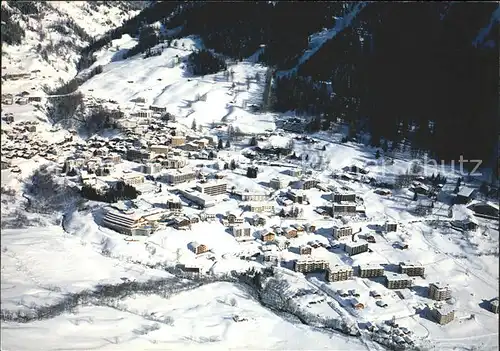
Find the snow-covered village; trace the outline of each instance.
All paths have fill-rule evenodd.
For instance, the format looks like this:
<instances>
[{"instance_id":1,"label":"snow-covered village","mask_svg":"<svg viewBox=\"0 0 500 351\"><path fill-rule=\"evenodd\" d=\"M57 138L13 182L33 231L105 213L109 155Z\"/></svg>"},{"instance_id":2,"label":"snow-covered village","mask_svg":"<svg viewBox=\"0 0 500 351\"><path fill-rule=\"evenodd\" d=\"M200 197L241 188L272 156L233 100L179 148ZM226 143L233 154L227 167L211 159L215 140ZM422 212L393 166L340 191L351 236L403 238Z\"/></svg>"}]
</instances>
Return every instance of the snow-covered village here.
<instances>
[{"instance_id":1,"label":"snow-covered village","mask_svg":"<svg viewBox=\"0 0 500 351\"><path fill-rule=\"evenodd\" d=\"M254 53L237 59L215 52L200 35L190 34L175 22L181 11L173 5L160 21L153 8L162 2L95 2L26 2L2 1L2 28L9 28L9 40L2 39L1 174L1 343L4 350L172 350L176 349L357 350L498 350L499 259L498 132L494 163L468 160L435 161L431 154L415 149L411 123L405 137L397 141L382 136L376 144L370 131L339 117L329 121L314 113L280 112L274 109L276 80L299 69L351 25L372 3L346 3L332 27L312 33L295 66L286 70L261 62L267 45L256 46ZM14 21L24 33L19 43L14 39ZM491 16L490 28L499 22L499 7ZM157 41L144 47L146 34ZM127 28L137 22L139 34Z\"/></svg>"}]
</instances>

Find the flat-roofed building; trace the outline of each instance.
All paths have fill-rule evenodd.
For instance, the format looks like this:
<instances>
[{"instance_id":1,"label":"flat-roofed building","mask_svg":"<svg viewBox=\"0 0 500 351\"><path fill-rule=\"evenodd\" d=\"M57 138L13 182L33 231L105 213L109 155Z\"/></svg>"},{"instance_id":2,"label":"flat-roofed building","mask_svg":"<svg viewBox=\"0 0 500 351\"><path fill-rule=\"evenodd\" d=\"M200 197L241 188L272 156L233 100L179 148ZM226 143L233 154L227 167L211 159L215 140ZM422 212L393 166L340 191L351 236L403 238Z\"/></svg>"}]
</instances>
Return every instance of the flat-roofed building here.
<instances>
[{"instance_id":1,"label":"flat-roofed building","mask_svg":"<svg viewBox=\"0 0 500 351\"><path fill-rule=\"evenodd\" d=\"M349 202L346 202L342 203L333 203L332 208L332 212L334 216L337 215L346 215L344 214L351 215L356 214L356 203Z\"/></svg>"},{"instance_id":2,"label":"flat-roofed building","mask_svg":"<svg viewBox=\"0 0 500 351\"><path fill-rule=\"evenodd\" d=\"M312 253L312 247L308 245L301 245L299 248L299 254L302 255L311 255Z\"/></svg>"},{"instance_id":3,"label":"flat-roofed building","mask_svg":"<svg viewBox=\"0 0 500 351\"><path fill-rule=\"evenodd\" d=\"M384 228L386 232L396 232L397 230L397 223L393 222L387 222L384 224Z\"/></svg>"},{"instance_id":4,"label":"flat-roofed building","mask_svg":"<svg viewBox=\"0 0 500 351\"><path fill-rule=\"evenodd\" d=\"M268 194L264 193L250 192L237 192L234 194L240 197L242 201L264 201L268 199Z\"/></svg>"},{"instance_id":5,"label":"flat-roofed building","mask_svg":"<svg viewBox=\"0 0 500 351\"><path fill-rule=\"evenodd\" d=\"M190 181L195 179L196 177L196 173L191 169L179 169L175 170L171 170L164 174L163 178L167 183L172 184L177 184Z\"/></svg>"},{"instance_id":6,"label":"flat-roofed building","mask_svg":"<svg viewBox=\"0 0 500 351\"><path fill-rule=\"evenodd\" d=\"M368 242L367 242L363 240L357 240L359 241L344 243L344 248L345 252L351 256L362 253L368 251Z\"/></svg>"},{"instance_id":7,"label":"flat-roofed building","mask_svg":"<svg viewBox=\"0 0 500 351\"><path fill-rule=\"evenodd\" d=\"M356 197L355 193L351 192L335 192L333 193L332 194L332 198L333 202L337 203L346 202L355 202L356 198Z\"/></svg>"},{"instance_id":8,"label":"flat-roofed building","mask_svg":"<svg viewBox=\"0 0 500 351\"><path fill-rule=\"evenodd\" d=\"M201 193L206 194L213 196L221 195L226 193L227 191L227 182L222 181L218 180L220 181L214 181L205 183L201 183L196 185L195 189Z\"/></svg>"},{"instance_id":9,"label":"flat-roofed building","mask_svg":"<svg viewBox=\"0 0 500 351\"><path fill-rule=\"evenodd\" d=\"M386 272L384 278L385 276L385 284L387 288L392 289L403 289L408 288L412 286L412 282L411 277L406 274L402 274L390 272Z\"/></svg>"},{"instance_id":10,"label":"flat-roofed building","mask_svg":"<svg viewBox=\"0 0 500 351\"><path fill-rule=\"evenodd\" d=\"M454 316L455 311L454 306L447 304L444 304L437 306L431 310L431 314L435 321L440 324L443 325L447 324L454 320L455 314Z\"/></svg>"},{"instance_id":11,"label":"flat-roofed building","mask_svg":"<svg viewBox=\"0 0 500 351\"><path fill-rule=\"evenodd\" d=\"M294 202L297 203L301 204L308 201L306 194L303 191L299 190L295 190L289 189L286 194L287 198L288 198Z\"/></svg>"},{"instance_id":12,"label":"flat-roofed building","mask_svg":"<svg viewBox=\"0 0 500 351\"><path fill-rule=\"evenodd\" d=\"M385 271L383 266L379 264L365 264L363 265L359 265L358 270L359 268L359 276L362 278L380 277L384 276Z\"/></svg>"},{"instance_id":13,"label":"flat-roofed building","mask_svg":"<svg viewBox=\"0 0 500 351\"><path fill-rule=\"evenodd\" d=\"M150 160L152 157L152 153L146 150L128 149L126 155L127 160L131 161Z\"/></svg>"},{"instance_id":14,"label":"flat-roofed building","mask_svg":"<svg viewBox=\"0 0 500 351\"><path fill-rule=\"evenodd\" d=\"M451 298L451 290L448 285L443 285L443 284L439 282L429 283L429 298L439 301L444 300Z\"/></svg>"},{"instance_id":15,"label":"flat-roofed building","mask_svg":"<svg viewBox=\"0 0 500 351\"><path fill-rule=\"evenodd\" d=\"M121 180L123 180L124 183L128 185L136 185L143 184L145 180L144 175L134 172L132 173L127 173L122 175Z\"/></svg>"},{"instance_id":16,"label":"flat-roofed building","mask_svg":"<svg viewBox=\"0 0 500 351\"><path fill-rule=\"evenodd\" d=\"M336 239L338 239L342 237L351 236L353 233L353 228L350 226L334 226L333 229L333 237Z\"/></svg>"},{"instance_id":17,"label":"flat-roofed building","mask_svg":"<svg viewBox=\"0 0 500 351\"><path fill-rule=\"evenodd\" d=\"M316 259L308 257L308 258L299 259L294 262L294 270L297 272L306 273L318 271L322 271L327 270L330 266L328 261L321 259Z\"/></svg>"},{"instance_id":18,"label":"flat-roofed building","mask_svg":"<svg viewBox=\"0 0 500 351\"><path fill-rule=\"evenodd\" d=\"M250 212L260 213L265 212L274 212L275 207L273 203L269 202L251 202L247 204L247 207Z\"/></svg>"},{"instance_id":19,"label":"flat-roofed building","mask_svg":"<svg viewBox=\"0 0 500 351\"><path fill-rule=\"evenodd\" d=\"M330 266L326 274L326 280L330 282L338 281L342 281L350 279L353 277L353 269L351 266L343 265L337 265L333 266Z\"/></svg>"},{"instance_id":20,"label":"flat-roofed building","mask_svg":"<svg viewBox=\"0 0 500 351\"><path fill-rule=\"evenodd\" d=\"M421 276L423 277L425 272L425 268L422 264L416 263L400 262L399 265L399 272L411 276Z\"/></svg>"},{"instance_id":21,"label":"flat-roofed building","mask_svg":"<svg viewBox=\"0 0 500 351\"><path fill-rule=\"evenodd\" d=\"M151 145L149 148L150 151L155 153L158 154L165 154L170 151L170 149L171 147L167 145Z\"/></svg>"},{"instance_id":22,"label":"flat-roofed building","mask_svg":"<svg viewBox=\"0 0 500 351\"><path fill-rule=\"evenodd\" d=\"M175 157L170 157L161 161L162 166L168 169L179 169L185 167L188 163L187 159L183 157L177 157L173 156Z\"/></svg>"},{"instance_id":23,"label":"flat-roofed building","mask_svg":"<svg viewBox=\"0 0 500 351\"><path fill-rule=\"evenodd\" d=\"M275 177L277 178L272 178L269 182L269 187L271 187L273 189L278 190L286 188L288 186L289 182L287 181L282 177Z\"/></svg>"},{"instance_id":24,"label":"flat-roofed building","mask_svg":"<svg viewBox=\"0 0 500 351\"><path fill-rule=\"evenodd\" d=\"M215 205L215 199L211 196L207 194L200 193L200 192L193 189L179 189L179 193L187 199L204 208L206 207L210 207Z\"/></svg>"},{"instance_id":25,"label":"flat-roofed building","mask_svg":"<svg viewBox=\"0 0 500 351\"><path fill-rule=\"evenodd\" d=\"M234 226L231 229L233 235L237 241L247 241L252 240L254 239L251 233L251 226L245 223L240 225Z\"/></svg>"}]
</instances>

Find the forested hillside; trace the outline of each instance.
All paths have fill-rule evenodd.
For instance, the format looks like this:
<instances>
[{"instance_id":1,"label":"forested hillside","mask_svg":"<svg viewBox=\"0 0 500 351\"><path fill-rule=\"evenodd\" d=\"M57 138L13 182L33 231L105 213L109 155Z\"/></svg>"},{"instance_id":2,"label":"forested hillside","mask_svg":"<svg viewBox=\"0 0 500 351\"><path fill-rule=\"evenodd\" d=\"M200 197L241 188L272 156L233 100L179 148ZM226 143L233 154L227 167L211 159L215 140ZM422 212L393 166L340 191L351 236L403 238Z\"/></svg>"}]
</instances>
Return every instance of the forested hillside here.
<instances>
[{"instance_id":1,"label":"forested hillside","mask_svg":"<svg viewBox=\"0 0 500 351\"><path fill-rule=\"evenodd\" d=\"M168 29L174 29L177 36L196 35L201 37L206 47L226 56L242 59L259 51L258 60L281 71L295 67L299 69L288 75L279 75L274 84L273 107L276 111L290 111L317 117L311 128L329 128L330 122L343 121L352 125L351 131L366 131L372 133L372 145L379 145L381 138L389 141L410 143L415 152L430 151L434 156L449 161L463 154L464 158L491 160L495 149L498 111L498 3L399 3L373 2L364 7L347 27L328 40L307 60L299 65L298 59L307 49L314 34L333 27L354 9L355 4L346 2L158 2L87 48L87 54L124 33L138 35L145 25L160 21ZM151 47L158 39L149 40L137 50Z\"/></svg>"}]
</instances>

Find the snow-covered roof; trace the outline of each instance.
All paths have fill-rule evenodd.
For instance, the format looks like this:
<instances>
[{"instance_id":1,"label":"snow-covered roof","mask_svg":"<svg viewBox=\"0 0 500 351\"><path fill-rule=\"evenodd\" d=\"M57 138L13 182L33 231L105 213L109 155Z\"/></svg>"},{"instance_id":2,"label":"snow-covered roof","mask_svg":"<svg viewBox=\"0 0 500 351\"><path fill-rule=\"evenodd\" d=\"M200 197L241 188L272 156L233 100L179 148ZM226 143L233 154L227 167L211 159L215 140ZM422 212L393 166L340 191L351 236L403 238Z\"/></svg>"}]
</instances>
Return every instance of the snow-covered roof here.
<instances>
[{"instance_id":1,"label":"snow-covered roof","mask_svg":"<svg viewBox=\"0 0 500 351\"><path fill-rule=\"evenodd\" d=\"M478 222L474 219L472 211L464 205L453 205L452 210L453 220L456 221L470 221L476 223Z\"/></svg>"},{"instance_id":2,"label":"snow-covered roof","mask_svg":"<svg viewBox=\"0 0 500 351\"><path fill-rule=\"evenodd\" d=\"M457 196L470 197L475 190L475 189L470 188L466 187L464 187L458 192Z\"/></svg>"},{"instance_id":3,"label":"snow-covered roof","mask_svg":"<svg viewBox=\"0 0 500 351\"><path fill-rule=\"evenodd\" d=\"M397 273L391 272L386 272L385 277L388 278L386 279L391 281L404 280L408 280L412 279L406 274Z\"/></svg>"}]
</instances>

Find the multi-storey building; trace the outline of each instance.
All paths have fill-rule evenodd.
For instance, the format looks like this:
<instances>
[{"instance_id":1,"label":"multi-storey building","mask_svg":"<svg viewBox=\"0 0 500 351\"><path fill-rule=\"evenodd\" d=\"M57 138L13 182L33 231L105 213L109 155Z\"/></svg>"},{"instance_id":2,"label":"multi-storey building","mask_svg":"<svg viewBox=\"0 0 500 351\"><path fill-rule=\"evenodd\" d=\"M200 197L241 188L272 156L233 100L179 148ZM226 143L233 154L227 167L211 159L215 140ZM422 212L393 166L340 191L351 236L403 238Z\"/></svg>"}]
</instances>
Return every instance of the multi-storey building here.
<instances>
[{"instance_id":1,"label":"multi-storey building","mask_svg":"<svg viewBox=\"0 0 500 351\"><path fill-rule=\"evenodd\" d=\"M343 203L333 203L332 208L332 212L334 216L339 214L343 215L347 214L351 215L356 213L356 204L351 202L347 202Z\"/></svg>"},{"instance_id":2,"label":"multi-storey building","mask_svg":"<svg viewBox=\"0 0 500 351\"><path fill-rule=\"evenodd\" d=\"M397 223L393 222L386 222L384 226L385 231L388 232L396 232L397 230Z\"/></svg>"},{"instance_id":3,"label":"multi-storey building","mask_svg":"<svg viewBox=\"0 0 500 351\"><path fill-rule=\"evenodd\" d=\"M268 195L264 193L256 193L246 192L242 192L240 193L236 193L241 199L243 201L265 201L268 197Z\"/></svg>"},{"instance_id":4,"label":"multi-storey building","mask_svg":"<svg viewBox=\"0 0 500 351\"><path fill-rule=\"evenodd\" d=\"M270 203L264 202L252 202L247 205L248 210L251 212L259 213L264 212L273 212L274 210L274 204L269 202Z\"/></svg>"},{"instance_id":5,"label":"multi-storey building","mask_svg":"<svg viewBox=\"0 0 500 351\"><path fill-rule=\"evenodd\" d=\"M330 282L337 281L341 281L351 279L353 276L353 268L349 266L343 265L336 265L334 266L329 268L326 274L326 280Z\"/></svg>"},{"instance_id":6,"label":"multi-storey building","mask_svg":"<svg viewBox=\"0 0 500 351\"><path fill-rule=\"evenodd\" d=\"M354 193L346 192L348 193L342 192L335 192L332 194L332 198L333 202L337 203L346 202L355 202L356 198L356 196Z\"/></svg>"},{"instance_id":7,"label":"multi-storey building","mask_svg":"<svg viewBox=\"0 0 500 351\"><path fill-rule=\"evenodd\" d=\"M451 298L451 290L448 285L443 285L443 284L439 282L434 282L436 283L430 283L429 286L429 298L440 301L442 300L446 300L450 298Z\"/></svg>"},{"instance_id":8,"label":"multi-storey building","mask_svg":"<svg viewBox=\"0 0 500 351\"><path fill-rule=\"evenodd\" d=\"M212 182L202 183L196 185L195 189L201 193L206 194L213 196L224 194L227 192L227 183L223 181L214 181Z\"/></svg>"},{"instance_id":9,"label":"multi-storey building","mask_svg":"<svg viewBox=\"0 0 500 351\"><path fill-rule=\"evenodd\" d=\"M443 325L447 324L454 320L455 315L454 314L454 307L451 305L445 304L444 304L437 306L431 310L431 314L435 321L440 324Z\"/></svg>"},{"instance_id":10,"label":"multi-storey building","mask_svg":"<svg viewBox=\"0 0 500 351\"><path fill-rule=\"evenodd\" d=\"M385 271L383 266L382 266L378 264L367 264L363 265L359 265L359 276L362 278L380 277L383 276Z\"/></svg>"},{"instance_id":11,"label":"multi-storey building","mask_svg":"<svg viewBox=\"0 0 500 351\"><path fill-rule=\"evenodd\" d=\"M127 160L131 161L150 160L152 157L152 153L146 150L128 149L126 155Z\"/></svg>"},{"instance_id":12,"label":"multi-storey building","mask_svg":"<svg viewBox=\"0 0 500 351\"><path fill-rule=\"evenodd\" d=\"M415 264L404 262L400 262L399 267L399 272L411 276L421 276L423 277L425 272L425 268L423 265L419 264Z\"/></svg>"},{"instance_id":13,"label":"multi-storey building","mask_svg":"<svg viewBox=\"0 0 500 351\"><path fill-rule=\"evenodd\" d=\"M126 173L128 174L124 174L121 178L125 184L130 185L136 185L143 184L145 180L144 176L142 174L138 173Z\"/></svg>"},{"instance_id":14,"label":"multi-storey building","mask_svg":"<svg viewBox=\"0 0 500 351\"><path fill-rule=\"evenodd\" d=\"M269 182L269 187L273 188L271 189L279 190L287 187L289 182L284 179L285 178L279 177L275 177L277 178L272 178Z\"/></svg>"},{"instance_id":15,"label":"multi-storey building","mask_svg":"<svg viewBox=\"0 0 500 351\"><path fill-rule=\"evenodd\" d=\"M183 136L178 136L176 135L171 137L171 146L181 146L185 144L186 142L186 138Z\"/></svg>"},{"instance_id":16,"label":"multi-storey building","mask_svg":"<svg viewBox=\"0 0 500 351\"><path fill-rule=\"evenodd\" d=\"M333 237L336 239L347 236L351 236L353 233L353 228L349 226L334 226L333 229Z\"/></svg>"},{"instance_id":17,"label":"multi-storey building","mask_svg":"<svg viewBox=\"0 0 500 351\"><path fill-rule=\"evenodd\" d=\"M165 182L169 183L170 184L177 184L190 181L195 179L196 178L196 174L195 173L192 169L188 169L182 170L183 169L180 169L176 170L170 170L169 172L165 173L164 178Z\"/></svg>"},{"instance_id":18,"label":"multi-storey building","mask_svg":"<svg viewBox=\"0 0 500 351\"><path fill-rule=\"evenodd\" d=\"M303 191L299 190L295 190L289 189L286 194L287 198L288 198L294 202L297 203L301 204L308 201L306 194Z\"/></svg>"},{"instance_id":19,"label":"multi-storey building","mask_svg":"<svg viewBox=\"0 0 500 351\"><path fill-rule=\"evenodd\" d=\"M290 168L286 170L285 171L284 173L290 176L294 177L298 177L302 175L302 170L298 168Z\"/></svg>"},{"instance_id":20,"label":"multi-storey building","mask_svg":"<svg viewBox=\"0 0 500 351\"><path fill-rule=\"evenodd\" d=\"M168 169L177 169L185 167L188 163L186 158L182 157L170 157L161 161L162 166Z\"/></svg>"},{"instance_id":21,"label":"multi-storey building","mask_svg":"<svg viewBox=\"0 0 500 351\"><path fill-rule=\"evenodd\" d=\"M319 259L307 258L303 258L305 259L300 259L295 261L294 264L294 270L297 272L305 273L319 271L323 271L328 269L329 267L329 262L325 260Z\"/></svg>"},{"instance_id":22,"label":"multi-storey building","mask_svg":"<svg viewBox=\"0 0 500 351\"><path fill-rule=\"evenodd\" d=\"M163 106L158 106L152 105L148 108L152 111L161 113L166 112L167 108Z\"/></svg>"},{"instance_id":23,"label":"multi-storey building","mask_svg":"<svg viewBox=\"0 0 500 351\"><path fill-rule=\"evenodd\" d=\"M253 240L253 237L251 233L251 227L248 225L244 224L232 227L232 233L236 240L241 241Z\"/></svg>"},{"instance_id":24,"label":"multi-storey building","mask_svg":"<svg viewBox=\"0 0 500 351\"><path fill-rule=\"evenodd\" d=\"M311 255L312 251L312 247L308 245L302 245L299 247L299 251L300 255Z\"/></svg>"},{"instance_id":25,"label":"multi-storey building","mask_svg":"<svg viewBox=\"0 0 500 351\"><path fill-rule=\"evenodd\" d=\"M204 208L206 207L210 207L215 205L215 201L213 197L209 195L201 193L198 191L191 189L179 189L179 193L187 199L200 206Z\"/></svg>"},{"instance_id":26,"label":"multi-storey building","mask_svg":"<svg viewBox=\"0 0 500 351\"><path fill-rule=\"evenodd\" d=\"M401 274L390 272L386 272L384 278L385 276L385 283L387 288L392 289L403 289L411 287L412 283L411 277L406 274Z\"/></svg>"},{"instance_id":27,"label":"multi-storey building","mask_svg":"<svg viewBox=\"0 0 500 351\"><path fill-rule=\"evenodd\" d=\"M149 148L150 151L155 153L158 154L165 154L170 151L170 146L166 145L151 145Z\"/></svg>"},{"instance_id":28,"label":"multi-storey building","mask_svg":"<svg viewBox=\"0 0 500 351\"><path fill-rule=\"evenodd\" d=\"M141 171L146 174L154 174L159 172L163 169L162 168L161 164L155 163L149 163L141 165Z\"/></svg>"},{"instance_id":29,"label":"multi-storey building","mask_svg":"<svg viewBox=\"0 0 500 351\"><path fill-rule=\"evenodd\" d=\"M362 240L357 240L359 241L349 242L344 244L344 248L345 252L351 256L362 253L368 251L368 244L366 241Z\"/></svg>"}]
</instances>

